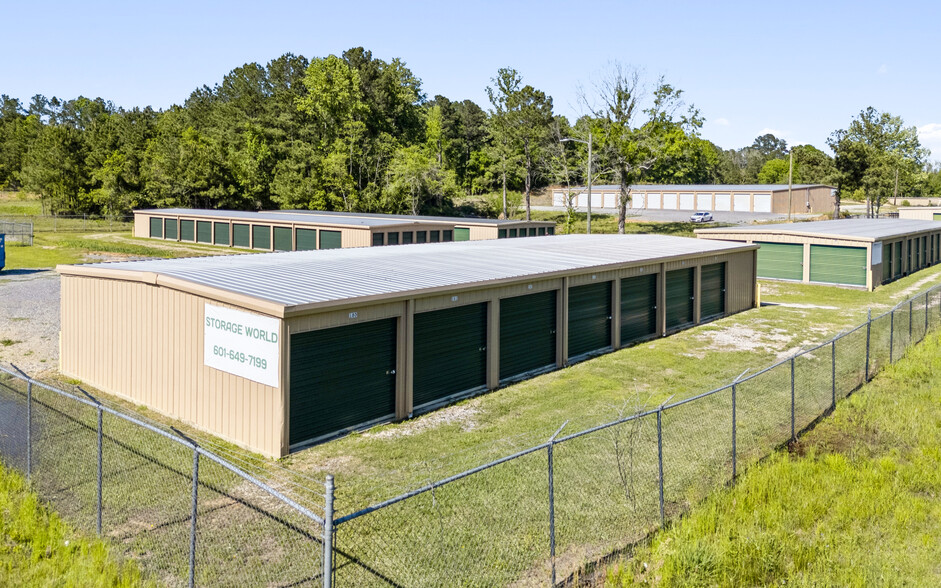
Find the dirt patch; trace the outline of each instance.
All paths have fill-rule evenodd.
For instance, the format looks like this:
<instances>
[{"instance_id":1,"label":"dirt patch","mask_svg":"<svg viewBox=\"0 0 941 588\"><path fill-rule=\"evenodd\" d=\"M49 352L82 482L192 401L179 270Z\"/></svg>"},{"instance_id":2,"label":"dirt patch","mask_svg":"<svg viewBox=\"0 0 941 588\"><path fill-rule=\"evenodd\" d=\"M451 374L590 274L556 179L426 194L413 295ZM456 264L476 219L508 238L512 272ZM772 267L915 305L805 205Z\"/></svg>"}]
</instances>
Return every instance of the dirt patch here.
<instances>
[{"instance_id":1,"label":"dirt patch","mask_svg":"<svg viewBox=\"0 0 941 588\"><path fill-rule=\"evenodd\" d=\"M761 332L745 325L733 325L724 328L705 332L698 334L696 338L707 343L710 350L721 351L777 351L791 339L787 332L780 329L773 329L769 332Z\"/></svg>"},{"instance_id":2,"label":"dirt patch","mask_svg":"<svg viewBox=\"0 0 941 588\"><path fill-rule=\"evenodd\" d=\"M925 285L937 280L938 276L939 275L935 274L922 279L916 282L907 288L897 293L893 297L894 300L906 300L914 294L920 292Z\"/></svg>"},{"instance_id":3,"label":"dirt patch","mask_svg":"<svg viewBox=\"0 0 941 588\"><path fill-rule=\"evenodd\" d=\"M468 403L455 405L442 409L433 412L397 425L387 427L377 431L364 433L364 437L387 439L413 435L445 425L460 424L463 431L471 431L477 426L474 418L478 412L477 408Z\"/></svg>"},{"instance_id":4,"label":"dirt patch","mask_svg":"<svg viewBox=\"0 0 941 588\"><path fill-rule=\"evenodd\" d=\"M14 364L32 376L41 376L45 373L56 370L58 366L59 303L60 283L58 274L49 270L9 270L0 275L0 341L7 342L0 345L0 362Z\"/></svg>"}]
</instances>

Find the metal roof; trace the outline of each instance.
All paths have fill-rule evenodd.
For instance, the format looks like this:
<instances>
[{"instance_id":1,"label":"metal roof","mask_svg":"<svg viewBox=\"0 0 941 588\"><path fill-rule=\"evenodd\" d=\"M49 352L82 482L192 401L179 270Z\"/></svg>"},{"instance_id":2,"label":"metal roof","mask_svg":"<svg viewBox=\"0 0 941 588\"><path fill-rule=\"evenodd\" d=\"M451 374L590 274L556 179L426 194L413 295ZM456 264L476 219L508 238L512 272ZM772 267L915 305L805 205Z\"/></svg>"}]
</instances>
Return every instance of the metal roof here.
<instances>
[{"instance_id":1,"label":"metal roof","mask_svg":"<svg viewBox=\"0 0 941 588\"><path fill-rule=\"evenodd\" d=\"M840 238L867 241L878 241L898 236L924 232L941 231L941 225L937 221L901 219L864 219L845 219L807 222L766 224L746 227L733 227L695 230L696 234L791 235Z\"/></svg>"},{"instance_id":2,"label":"metal roof","mask_svg":"<svg viewBox=\"0 0 941 588\"><path fill-rule=\"evenodd\" d=\"M309 215L289 212L267 212L263 213L257 212L204 209L193 209L170 208L166 209L156 209L136 210L135 213L144 213L164 216L168 215L209 217L213 218L238 219L257 222L278 222L313 225L358 226L369 228L390 226L399 227L406 225L417 225L416 221L392 218L376 218L364 217L360 218L332 217L319 217L312 219Z\"/></svg>"},{"instance_id":3,"label":"metal roof","mask_svg":"<svg viewBox=\"0 0 941 588\"><path fill-rule=\"evenodd\" d=\"M446 290L512 280L538 279L560 273L612 266L646 263L679 257L716 254L757 248L753 245L661 235L566 235L559 236L427 244L415 246L374 247L174 259L116 262L57 267L60 274L101 275L94 270L106 270L109 277L122 278L119 274L127 272L126 279L148 281L143 274L170 277L194 284L290 307L313 305L363 298L387 297L437 289Z\"/></svg>"},{"instance_id":4,"label":"metal roof","mask_svg":"<svg viewBox=\"0 0 941 588\"><path fill-rule=\"evenodd\" d=\"M520 219L495 219L472 217L461 217L393 214L333 211L307 210L287 210L281 211L274 210L270 211L262 211L262 214L274 214L287 213L305 215L311 215L320 217L325 216L343 218L360 218L393 219L424 221L431 221L445 223L454 223L460 225L489 225L493 226L514 225L529 223L549 225L556 225L551 221L528 221Z\"/></svg>"},{"instance_id":5,"label":"metal roof","mask_svg":"<svg viewBox=\"0 0 941 588\"><path fill-rule=\"evenodd\" d=\"M747 185L632 185L630 189L637 192L654 191L679 192L694 192L698 191L719 192L733 192L737 191L760 192L767 192L785 190L789 189L787 184L751 184ZM831 186L819 184L796 184L791 186L793 190L820 187L835 188ZM620 185L599 185L592 186L592 190L620 190ZM571 189L583 191L588 189L584 186L578 186Z\"/></svg>"}]
</instances>

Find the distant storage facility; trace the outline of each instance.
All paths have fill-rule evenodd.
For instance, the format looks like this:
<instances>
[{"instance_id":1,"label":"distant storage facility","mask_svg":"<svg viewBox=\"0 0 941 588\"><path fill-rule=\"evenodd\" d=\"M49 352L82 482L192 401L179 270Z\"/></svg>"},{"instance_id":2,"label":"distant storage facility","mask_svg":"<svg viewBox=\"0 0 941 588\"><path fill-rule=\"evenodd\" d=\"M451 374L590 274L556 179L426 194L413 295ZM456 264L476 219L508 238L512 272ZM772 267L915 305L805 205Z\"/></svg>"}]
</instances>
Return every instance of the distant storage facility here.
<instances>
[{"instance_id":1,"label":"distant storage facility","mask_svg":"<svg viewBox=\"0 0 941 588\"><path fill-rule=\"evenodd\" d=\"M404 418L587 357L754 307L756 245L657 235L570 235L564 236L438 244L412 248L369 248L58 266L62 277L61 372L267 455L276 457L332 436L380 422Z\"/></svg>"},{"instance_id":2,"label":"distant storage facility","mask_svg":"<svg viewBox=\"0 0 941 588\"><path fill-rule=\"evenodd\" d=\"M871 289L935 264L941 259L941 224L930 221L883 219L844 219L826 221L772 224L738 228L699 229L695 232L699 238L759 244L757 277L862 287Z\"/></svg>"},{"instance_id":3,"label":"distant storage facility","mask_svg":"<svg viewBox=\"0 0 941 588\"><path fill-rule=\"evenodd\" d=\"M912 207L898 207L899 219L920 220L926 220L941 221L941 207L933 206L916 206Z\"/></svg>"},{"instance_id":4,"label":"distant storage facility","mask_svg":"<svg viewBox=\"0 0 941 588\"><path fill-rule=\"evenodd\" d=\"M284 211L250 212L194 209L135 210L134 236L144 238L151 238L271 251L297 251L340 248L540 236L554 234L555 223L546 221L531 221L373 214L314 211Z\"/></svg>"},{"instance_id":5,"label":"distant storage facility","mask_svg":"<svg viewBox=\"0 0 941 588\"><path fill-rule=\"evenodd\" d=\"M835 188L830 186L805 184L793 185L789 193L787 185L758 185L631 185L631 199L630 208L659 210L753 212L787 214L789 201L791 213L825 214L833 212ZM616 208L621 187L614 185L592 186L592 208ZM572 188L576 193L575 206L586 207L588 202L587 189L583 187ZM565 191L556 187L553 191L553 206L565 206Z\"/></svg>"}]
</instances>

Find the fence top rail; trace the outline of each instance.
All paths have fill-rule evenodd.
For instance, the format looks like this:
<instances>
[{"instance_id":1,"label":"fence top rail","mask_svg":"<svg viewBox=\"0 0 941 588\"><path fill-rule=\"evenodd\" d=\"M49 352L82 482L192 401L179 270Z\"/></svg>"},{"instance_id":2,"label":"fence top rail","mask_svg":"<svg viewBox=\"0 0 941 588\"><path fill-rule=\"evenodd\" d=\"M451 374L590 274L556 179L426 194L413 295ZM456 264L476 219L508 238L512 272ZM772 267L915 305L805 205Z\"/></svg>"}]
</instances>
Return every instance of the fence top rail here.
<instances>
[{"instance_id":1,"label":"fence top rail","mask_svg":"<svg viewBox=\"0 0 941 588\"><path fill-rule=\"evenodd\" d=\"M167 432L142 420L114 409L102 404L89 395L88 399L69 393L27 376L18 368L14 367L19 373L13 372L0 364L0 371L14 377L71 400L112 415L118 418L132 423L186 447L207 458L275 497L317 523L323 525L324 519L280 492L222 458L204 449L195 443L178 435ZM84 394L88 393L80 389Z\"/></svg>"}]
</instances>

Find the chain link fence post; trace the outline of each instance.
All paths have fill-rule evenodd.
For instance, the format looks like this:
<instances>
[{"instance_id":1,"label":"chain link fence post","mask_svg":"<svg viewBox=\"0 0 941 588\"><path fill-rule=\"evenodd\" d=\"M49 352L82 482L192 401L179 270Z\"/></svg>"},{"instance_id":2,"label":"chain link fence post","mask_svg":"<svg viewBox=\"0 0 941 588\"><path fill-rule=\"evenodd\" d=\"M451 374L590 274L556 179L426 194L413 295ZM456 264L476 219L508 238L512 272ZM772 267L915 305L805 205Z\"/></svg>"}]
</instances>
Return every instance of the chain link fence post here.
<instances>
[{"instance_id":1,"label":"chain link fence post","mask_svg":"<svg viewBox=\"0 0 941 588\"><path fill-rule=\"evenodd\" d=\"M659 507L661 528L665 527L664 498L663 451L662 440L662 416L663 406L661 405L657 411L657 434L658 456L658 473L659 495Z\"/></svg>"},{"instance_id":2,"label":"chain link fence post","mask_svg":"<svg viewBox=\"0 0 941 588\"><path fill-rule=\"evenodd\" d=\"M927 336L929 323L928 324L929 308L929 292L926 292L925 297L925 322L924 335L922 339Z\"/></svg>"},{"instance_id":3,"label":"chain link fence post","mask_svg":"<svg viewBox=\"0 0 941 588\"><path fill-rule=\"evenodd\" d=\"M323 571L322 575L323 579L322 584L323 588L331 588L333 577L333 530L334 508L334 476L329 473L326 477L325 490L325 500L323 534L323 550L322 563Z\"/></svg>"},{"instance_id":4,"label":"chain link fence post","mask_svg":"<svg viewBox=\"0 0 941 588\"><path fill-rule=\"evenodd\" d=\"M796 440L795 423L795 357L792 356L790 360L790 377L791 409L791 441Z\"/></svg>"},{"instance_id":5,"label":"chain link fence post","mask_svg":"<svg viewBox=\"0 0 941 588\"><path fill-rule=\"evenodd\" d=\"M26 435L27 454L26 459L26 466L27 482L31 483L32 461L32 381L27 381L27 412Z\"/></svg>"},{"instance_id":6,"label":"chain link fence post","mask_svg":"<svg viewBox=\"0 0 941 588\"><path fill-rule=\"evenodd\" d=\"M890 312L890 337L889 360L890 364L895 362L894 361L894 307Z\"/></svg>"},{"instance_id":7,"label":"chain link fence post","mask_svg":"<svg viewBox=\"0 0 941 588\"><path fill-rule=\"evenodd\" d=\"M551 586L556 585L555 530L554 489L554 477L553 452L555 440L569 421L567 419L549 440L547 446L548 468L548 487L549 509L550 556L551 568L550 572Z\"/></svg>"},{"instance_id":8,"label":"chain link fence post","mask_svg":"<svg viewBox=\"0 0 941 588\"><path fill-rule=\"evenodd\" d=\"M737 387L734 381L731 387L732 403L732 479L734 480L737 476L737 418L736 411L737 399L736 397Z\"/></svg>"},{"instance_id":9,"label":"chain link fence post","mask_svg":"<svg viewBox=\"0 0 941 588\"><path fill-rule=\"evenodd\" d=\"M912 331L913 319L912 315L913 313L913 300L909 298L909 338L908 343L911 345L913 329Z\"/></svg>"},{"instance_id":10,"label":"chain link fence post","mask_svg":"<svg viewBox=\"0 0 941 588\"><path fill-rule=\"evenodd\" d=\"M865 372L865 382L870 381L870 359L871 337L871 330L872 322L871 309L867 309L867 325L866 334L867 332L866 347Z\"/></svg>"},{"instance_id":11,"label":"chain link fence post","mask_svg":"<svg viewBox=\"0 0 941 588\"><path fill-rule=\"evenodd\" d=\"M102 531L102 518L103 496L103 489L102 485L103 477L103 410L99 403L97 410L97 516L96 523L97 533L100 538Z\"/></svg>"},{"instance_id":12,"label":"chain link fence post","mask_svg":"<svg viewBox=\"0 0 941 588\"><path fill-rule=\"evenodd\" d=\"M198 449L194 444L193 449L192 484L191 523L190 534L189 574L189 580L188 584L189 588L193 588L195 584L196 543L198 497L199 461L199 453Z\"/></svg>"},{"instance_id":13,"label":"chain link fence post","mask_svg":"<svg viewBox=\"0 0 941 588\"><path fill-rule=\"evenodd\" d=\"M832 396L831 401L831 410L835 410L836 400L836 339L833 339L831 343L831 375L832 379L831 392Z\"/></svg>"}]
</instances>

